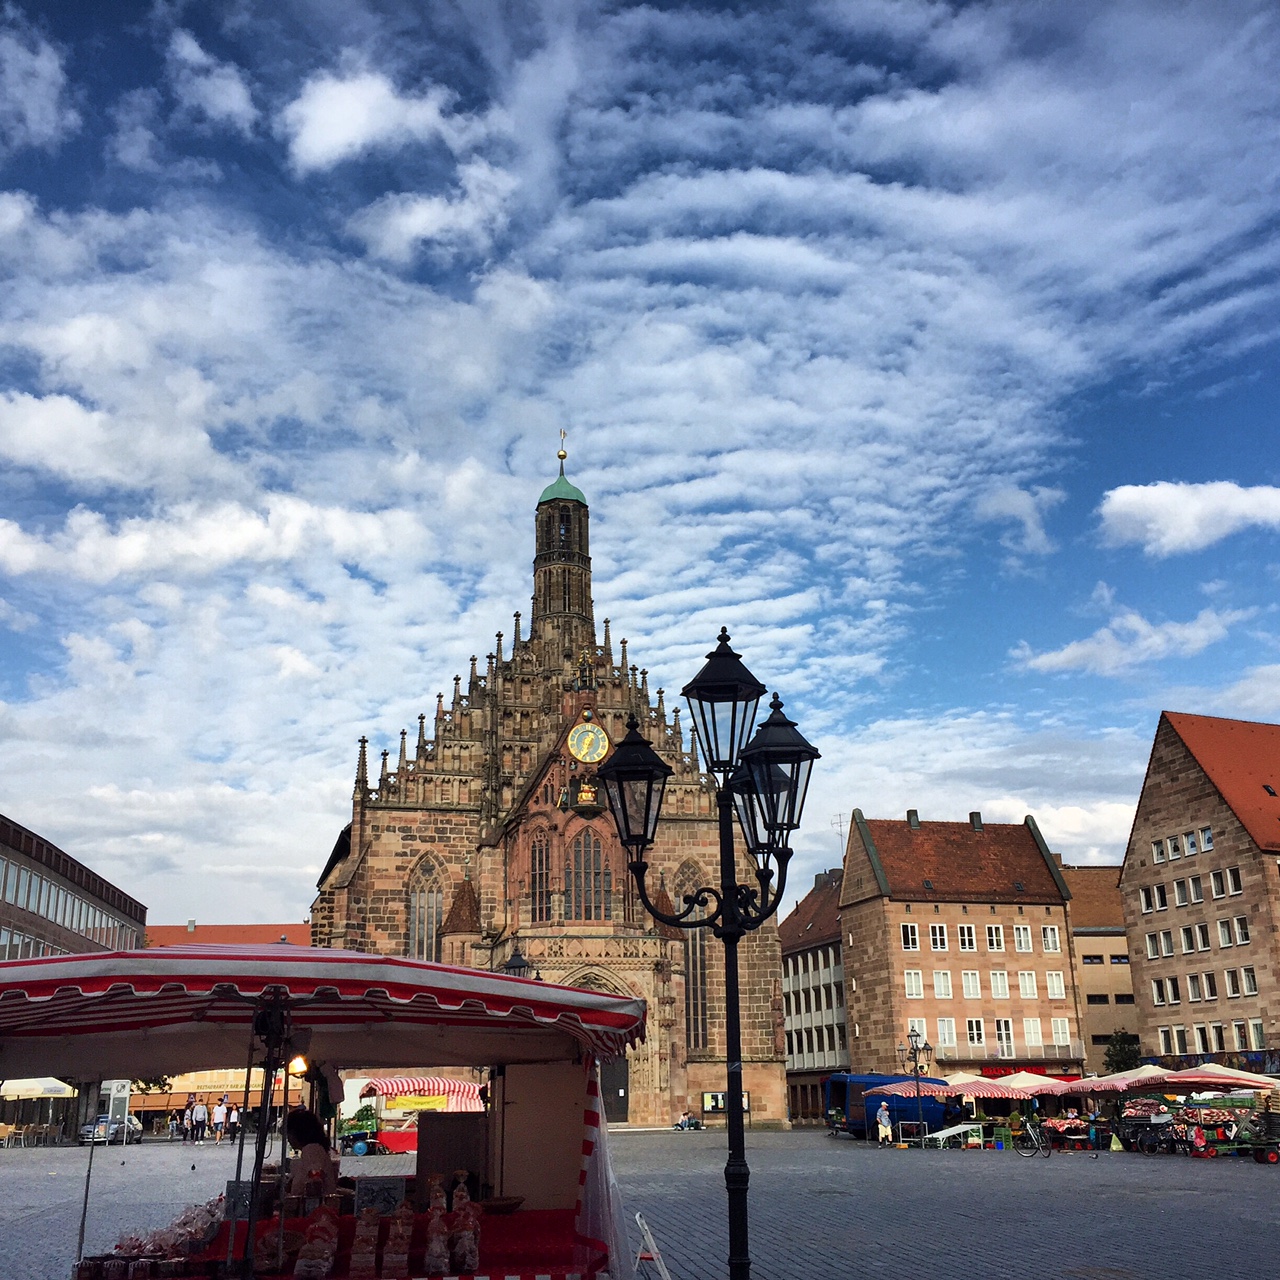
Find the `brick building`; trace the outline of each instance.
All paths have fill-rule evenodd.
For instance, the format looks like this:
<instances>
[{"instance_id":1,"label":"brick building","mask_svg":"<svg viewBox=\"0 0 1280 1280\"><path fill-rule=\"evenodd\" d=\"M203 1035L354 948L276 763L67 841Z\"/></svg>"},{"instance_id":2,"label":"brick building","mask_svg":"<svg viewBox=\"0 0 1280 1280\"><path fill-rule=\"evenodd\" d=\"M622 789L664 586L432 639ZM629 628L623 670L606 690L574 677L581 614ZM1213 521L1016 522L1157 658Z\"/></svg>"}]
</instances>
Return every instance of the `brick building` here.
<instances>
[{"instance_id":1,"label":"brick building","mask_svg":"<svg viewBox=\"0 0 1280 1280\"><path fill-rule=\"evenodd\" d=\"M968 822L921 822L915 809L902 821L867 819L855 809L847 846L840 903L850 1056L854 1072L898 1070L896 1047L914 1026L931 1041L938 1070L970 1069L998 1076L1018 1068L1066 1073L1083 1068L1082 1018L1075 980L1067 908L1070 892L1032 817L1021 824L986 824L975 811Z\"/></svg>"},{"instance_id":2,"label":"brick building","mask_svg":"<svg viewBox=\"0 0 1280 1280\"><path fill-rule=\"evenodd\" d=\"M1160 718L1120 877L1142 1052L1173 1061L1206 1059L1276 1070L1280 1025L1280 726L1165 711Z\"/></svg>"},{"instance_id":3,"label":"brick building","mask_svg":"<svg viewBox=\"0 0 1280 1280\"><path fill-rule=\"evenodd\" d=\"M783 999L789 1115L793 1123L820 1123L824 1121L822 1083L832 1072L849 1069L839 907L842 870L837 868L816 874L814 887L779 926L783 971Z\"/></svg>"},{"instance_id":4,"label":"brick building","mask_svg":"<svg viewBox=\"0 0 1280 1280\"><path fill-rule=\"evenodd\" d=\"M1071 893L1068 911L1077 967L1076 980L1082 1003L1087 1068L1101 1075L1108 1043L1117 1031L1136 1036L1136 1012L1122 898L1119 887L1120 866L1061 866L1061 874Z\"/></svg>"},{"instance_id":5,"label":"brick building","mask_svg":"<svg viewBox=\"0 0 1280 1280\"><path fill-rule=\"evenodd\" d=\"M141 947L146 920L146 907L41 836L0 815L0 959L22 959L41 956Z\"/></svg>"},{"instance_id":6,"label":"brick building","mask_svg":"<svg viewBox=\"0 0 1280 1280\"><path fill-rule=\"evenodd\" d=\"M687 1108L699 1115L705 1093L724 1091L724 988L722 950L706 929L684 933L656 927L634 897L624 854L595 783L595 771L634 712L655 748L673 768L651 864L651 888L658 900L718 881L718 827L713 782L701 771L694 744L685 745L678 714L629 657L625 638L615 650L608 618L598 637L592 601L588 503L563 473L559 476L543 493L536 506L532 609L526 634L516 613L509 652L501 632L481 667L473 657L468 678L456 677L450 700L439 694L431 724L419 715L415 744L402 730L395 760L384 750L376 777L370 776L364 739L359 750L351 824L342 832L321 875L311 917L313 944L450 961L487 969L503 966L517 949L544 979L646 998L649 1010L648 1040L606 1071L604 1092L610 1120L669 1125ZM754 1124L786 1124L781 977L776 926L769 925L741 941L743 1069Z\"/></svg>"}]
</instances>

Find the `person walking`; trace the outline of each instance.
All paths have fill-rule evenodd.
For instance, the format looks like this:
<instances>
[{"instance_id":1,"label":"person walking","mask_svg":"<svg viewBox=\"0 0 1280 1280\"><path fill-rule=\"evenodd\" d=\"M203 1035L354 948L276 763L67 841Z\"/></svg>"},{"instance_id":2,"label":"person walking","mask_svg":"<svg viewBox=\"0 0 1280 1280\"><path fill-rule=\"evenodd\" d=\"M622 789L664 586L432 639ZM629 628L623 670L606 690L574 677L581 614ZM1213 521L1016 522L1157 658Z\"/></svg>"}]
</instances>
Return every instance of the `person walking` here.
<instances>
[{"instance_id":1,"label":"person walking","mask_svg":"<svg viewBox=\"0 0 1280 1280\"><path fill-rule=\"evenodd\" d=\"M224 1099L220 1101L214 1106L212 1114L212 1125L215 1138L215 1145L221 1145L227 1120L228 1110Z\"/></svg>"},{"instance_id":2,"label":"person walking","mask_svg":"<svg viewBox=\"0 0 1280 1280\"><path fill-rule=\"evenodd\" d=\"M184 1109L182 1121L182 1142L184 1146L187 1143L193 1132L193 1108L190 1103Z\"/></svg>"},{"instance_id":3,"label":"person walking","mask_svg":"<svg viewBox=\"0 0 1280 1280\"><path fill-rule=\"evenodd\" d=\"M237 1140L240 1118L239 1106L233 1102L230 1106L227 1126L228 1136L233 1141Z\"/></svg>"},{"instance_id":4,"label":"person walking","mask_svg":"<svg viewBox=\"0 0 1280 1280\"><path fill-rule=\"evenodd\" d=\"M204 1145L205 1133L208 1120L208 1110L202 1098L198 1099L192 1110L192 1119L195 1145Z\"/></svg>"},{"instance_id":5,"label":"person walking","mask_svg":"<svg viewBox=\"0 0 1280 1280\"><path fill-rule=\"evenodd\" d=\"M878 1136L878 1145L883 1148L892 1144L892 1126L887 1102L882 1101L876 1115L876 1120Z\"/></svg>"}]
</instances>

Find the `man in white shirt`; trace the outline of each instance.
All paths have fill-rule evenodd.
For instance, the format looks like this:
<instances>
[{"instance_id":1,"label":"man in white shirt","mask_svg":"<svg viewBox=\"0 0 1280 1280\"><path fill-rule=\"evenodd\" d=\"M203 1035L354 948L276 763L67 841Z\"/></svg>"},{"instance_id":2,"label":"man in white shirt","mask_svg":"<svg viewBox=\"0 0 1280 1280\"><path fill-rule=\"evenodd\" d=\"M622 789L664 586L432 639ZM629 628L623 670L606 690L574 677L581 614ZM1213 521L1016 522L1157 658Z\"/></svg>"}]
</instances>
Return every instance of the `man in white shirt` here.
<instances>
[{"instance_id":1,"label":"man in white shirt","mask_svg":"<svg viewBox=\"0 0 1280 1280\"><path fill-rule=\"evenodd\" d=\"M208 1118L208 1111L203 1099L199 1099L192 1109L192 1118L196 1145L203 1145Z\"/></svg>"},{"instance_id":2,"label":"man in white shirt","mask_svg":"<svg viewBox=\"0 0 1280 1280\"><path fill-rule=\"evenodd\" d=\"M223 1099L214 1106L212 1116L213 1129L215 1136L215 1145L220 1145L224 1135L227 1117L227 1107Z\"/></svg>"}]
</instances>

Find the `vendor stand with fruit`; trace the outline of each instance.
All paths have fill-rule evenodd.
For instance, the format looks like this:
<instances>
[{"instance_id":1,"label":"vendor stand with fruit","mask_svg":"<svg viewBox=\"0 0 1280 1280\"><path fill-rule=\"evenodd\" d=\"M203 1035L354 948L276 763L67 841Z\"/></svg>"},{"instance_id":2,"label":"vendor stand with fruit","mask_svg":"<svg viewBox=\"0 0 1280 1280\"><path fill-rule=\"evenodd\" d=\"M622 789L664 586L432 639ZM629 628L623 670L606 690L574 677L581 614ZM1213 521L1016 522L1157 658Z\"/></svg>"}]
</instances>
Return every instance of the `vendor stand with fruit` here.
<instances>
[{"instance_id":1,"label":"vendor stand with fruit","mask_svg":"<svg viewBox=\"0 0 1280 1280\"><path fill-rule=\"evenodd\" d=\"M644 1036L644 1002L491 973L387 957L304 948L183 947L0 963L0 1075L49 1076L86 1081L171 1074L244 1062L265 1069L261 1118L253 1153L239 1149L250 1170L231 1200L189 1210L171 1228L143 1239L125 1239L115 1255L79 1260L75 1273L86 1280L137 1280L145 1276L274 1275L400 1278L471 1274L632 1279L632 1264L599 1107L597 1060L622 1054ZM336 1100L338 1067L394 1068L429 1064L490 1067L491 1108L483 1115L450 1117L472 1123L472 1162L465 1168L423 1167L443 1146L419 1140L418 1177L401 1180L399 1204L381 1206L358 1185L325 1195L324 1179L290 1196L287 1148L281 1160L275 1204L265 1190L264 1167L270 1107L289 1103L286 1063L306 1054L311 1076ZM285 1097L271 1100L278 1072Z\"/></svg>"}]
</instances>

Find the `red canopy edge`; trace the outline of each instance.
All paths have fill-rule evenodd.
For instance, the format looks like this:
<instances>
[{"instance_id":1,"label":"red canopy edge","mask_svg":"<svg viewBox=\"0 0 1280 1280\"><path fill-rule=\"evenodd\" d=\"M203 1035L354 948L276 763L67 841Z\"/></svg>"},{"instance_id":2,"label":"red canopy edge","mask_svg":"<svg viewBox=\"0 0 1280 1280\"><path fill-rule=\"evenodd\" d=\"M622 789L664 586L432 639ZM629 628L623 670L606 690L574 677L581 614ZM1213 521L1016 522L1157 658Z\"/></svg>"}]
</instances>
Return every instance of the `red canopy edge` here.
<instances>
[{"instance_id":1,"label":"red canopy edge","mask_svg":"<svg viewBox=\"0 0 1280 1280\"><path fill-rule=\"evenodd\" d=\"M425 1077L400 1077L373 1078L360 1090L360 1097L380 1096L386 1098L410 1096L442 1096L455 1098L480 1100L479 1085L474 1082L439 1076Z\"/></svg>"}]
</instances>

